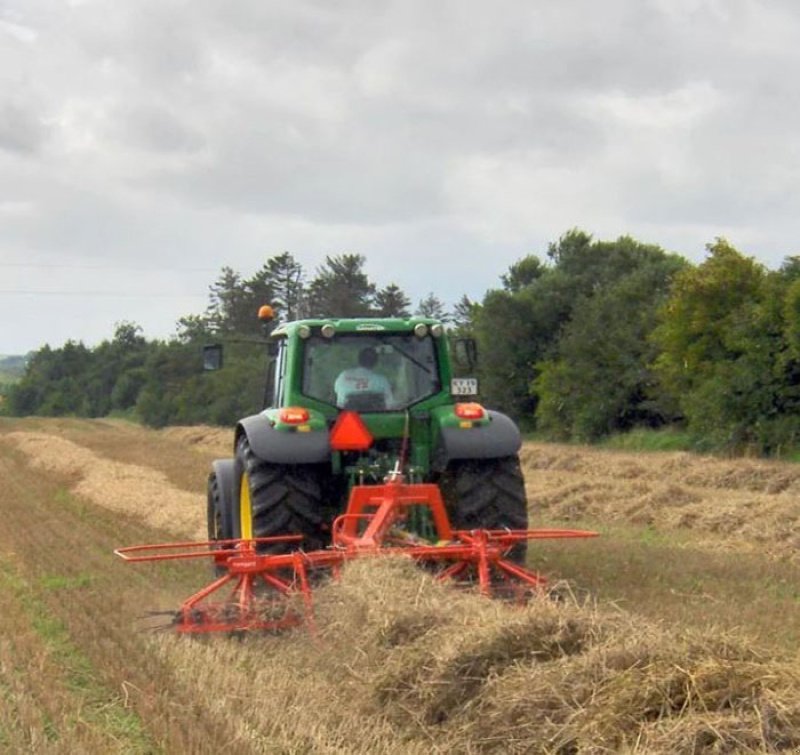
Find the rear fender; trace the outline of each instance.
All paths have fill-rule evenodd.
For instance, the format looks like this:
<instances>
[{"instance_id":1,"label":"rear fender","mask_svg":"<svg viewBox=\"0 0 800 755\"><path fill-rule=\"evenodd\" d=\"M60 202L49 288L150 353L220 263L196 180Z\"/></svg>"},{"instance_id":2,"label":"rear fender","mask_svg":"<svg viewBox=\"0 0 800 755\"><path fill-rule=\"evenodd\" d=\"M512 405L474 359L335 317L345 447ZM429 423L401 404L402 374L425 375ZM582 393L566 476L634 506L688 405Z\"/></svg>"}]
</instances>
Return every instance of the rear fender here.
<instances>
[{"instance_id":1,"label":"rear fender","mask_svg":"<svg viewBox=\"0 0 800 755\"><path fill-rule=\"evenodd\" d=\"M277 464L313 464L329 462L331 458L331 451L327 431L314 430L310 432L300 432L296 428L277 430L270 418L262 413L242 419L237 426L236 431L234 448L243 434L247 437L251 449L262 460Z\"/></svg>"},{"instance_id":2,"label":"rear fender","mask_svg":"<svg viewBox=\"0 0 800 755\"><path fill-rule=\"evenodd\" d=\"M446 426L440 427L439 442L435 456L435 466L442 471L451 460L486 459L515 456L521 448L521 435L515 423L507 416L499 412L488 410L489 422L483 425L477 425L465 430L460 427Z\"/></svg>"}]
</instances>

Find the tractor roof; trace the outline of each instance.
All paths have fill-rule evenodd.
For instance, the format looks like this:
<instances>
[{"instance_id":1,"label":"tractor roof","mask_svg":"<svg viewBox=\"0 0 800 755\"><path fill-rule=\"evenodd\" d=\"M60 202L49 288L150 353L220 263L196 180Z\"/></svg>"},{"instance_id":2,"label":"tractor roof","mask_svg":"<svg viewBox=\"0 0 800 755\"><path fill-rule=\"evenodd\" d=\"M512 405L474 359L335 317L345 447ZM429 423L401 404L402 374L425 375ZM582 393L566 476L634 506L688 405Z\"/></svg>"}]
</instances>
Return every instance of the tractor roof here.
<instances>
[{"instance_id":1,"label":"tractor roof","mask_svg":"<svg viewBox=\"0 0 800 755\"><path fill-rule=\"evenodd\" d=\"M319 328L325 325L332 325L337 333L368 333L372 332L403 333L411 333L416 325L422 323L430 326L441 323L437 320L423 317L399 318L351 318L307 319L280 324L270 333L274 337L293 336L300 327Z\"/></svg>"}]
</instances>

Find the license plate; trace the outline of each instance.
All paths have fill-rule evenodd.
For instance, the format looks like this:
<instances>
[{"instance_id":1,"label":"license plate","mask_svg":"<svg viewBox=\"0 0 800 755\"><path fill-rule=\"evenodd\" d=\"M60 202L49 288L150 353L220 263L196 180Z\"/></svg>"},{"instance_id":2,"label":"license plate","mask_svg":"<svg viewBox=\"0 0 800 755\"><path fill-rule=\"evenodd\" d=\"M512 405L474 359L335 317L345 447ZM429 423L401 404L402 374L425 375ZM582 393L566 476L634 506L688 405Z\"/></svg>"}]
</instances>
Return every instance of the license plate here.
<instances>
[{"instance_id":1,"label":"license plate","mask_svg":"<svg viewBox=\"0 0 800 755\"><path fill-rule=\"evenodd\" d=\"M451 394L454 396L474 396L478 394L478 380L475 378L453 378L451 381Z\"/></svg>"}]
</instances>

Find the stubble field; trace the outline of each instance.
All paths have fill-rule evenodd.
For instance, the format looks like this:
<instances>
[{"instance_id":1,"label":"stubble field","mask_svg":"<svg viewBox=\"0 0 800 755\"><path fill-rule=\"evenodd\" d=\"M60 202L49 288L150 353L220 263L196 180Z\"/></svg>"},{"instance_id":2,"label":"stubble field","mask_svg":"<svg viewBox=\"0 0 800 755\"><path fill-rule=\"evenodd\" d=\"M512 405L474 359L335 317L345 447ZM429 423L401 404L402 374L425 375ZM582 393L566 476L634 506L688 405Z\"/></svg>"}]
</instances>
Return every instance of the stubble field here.
<instances>
[{"instance_id":1,"label":"stubble field","mask_svg":"<svg viewBox=\"0 0 800 755\"><path fill-rule=\"evenodd\" d=\"M210 460L229 454L230 431L183 427L157 432L118 422L63 420L5 421L0 432L0 751L58 753L162 753L695 752L794 752L800 745L800 558L800 466L747 460L722 460L674 453L638 455L577 447L527 444L522 451L532 524L586 526L602 531L600 540L537 544L529 561L575 596L559 603L541 599L520 610L430 583L406 563L355 564L340 582L317 591L318 638L301 631L287 635L193 640L153 631L148 611L168 611L209 578L203 565L125 565L111 556L115 546L205 536L205 477Z\"/></svg>"}]
</instances>

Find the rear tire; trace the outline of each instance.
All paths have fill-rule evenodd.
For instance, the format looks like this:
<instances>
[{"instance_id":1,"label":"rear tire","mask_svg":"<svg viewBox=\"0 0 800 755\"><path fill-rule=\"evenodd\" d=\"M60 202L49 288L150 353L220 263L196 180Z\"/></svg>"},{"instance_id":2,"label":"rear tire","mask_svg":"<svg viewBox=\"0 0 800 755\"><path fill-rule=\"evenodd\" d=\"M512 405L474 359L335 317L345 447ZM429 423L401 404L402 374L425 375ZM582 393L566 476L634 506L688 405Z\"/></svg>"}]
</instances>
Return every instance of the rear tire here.
<instances>
[{"instance_id":1,"label":"rear tire","mask_svg":"<svg viewBox=\"0 0 800 755\"><path fill-rule=\"evenodd\" d=\"M303 535L303 540L297 543L280 543L261 546L260 551L279 554L301 549L308 551L324 548L331 542L326 513L322 498L323 470L320 465L283 465L267 462L255 455L244 434L237 444L235 462L234 530L236 537L270 537L284 535Z\"/></svg>"},{"instance_id":2,"label":"rear tire","mask_svg":"<svg viewBox=\"0 0 800 755\"><path fill-rule=\"evenodd\" d=\"M464 530L483 529L528 529L528 515L524 481L518 457L512 456L494 459L457 460L450 463L442 476L441 487L451 524L456 529ZM509 551L508 559L520 565L525 565L527 553L527 542L520 542Z\"/></svg>"}]
</instances>

